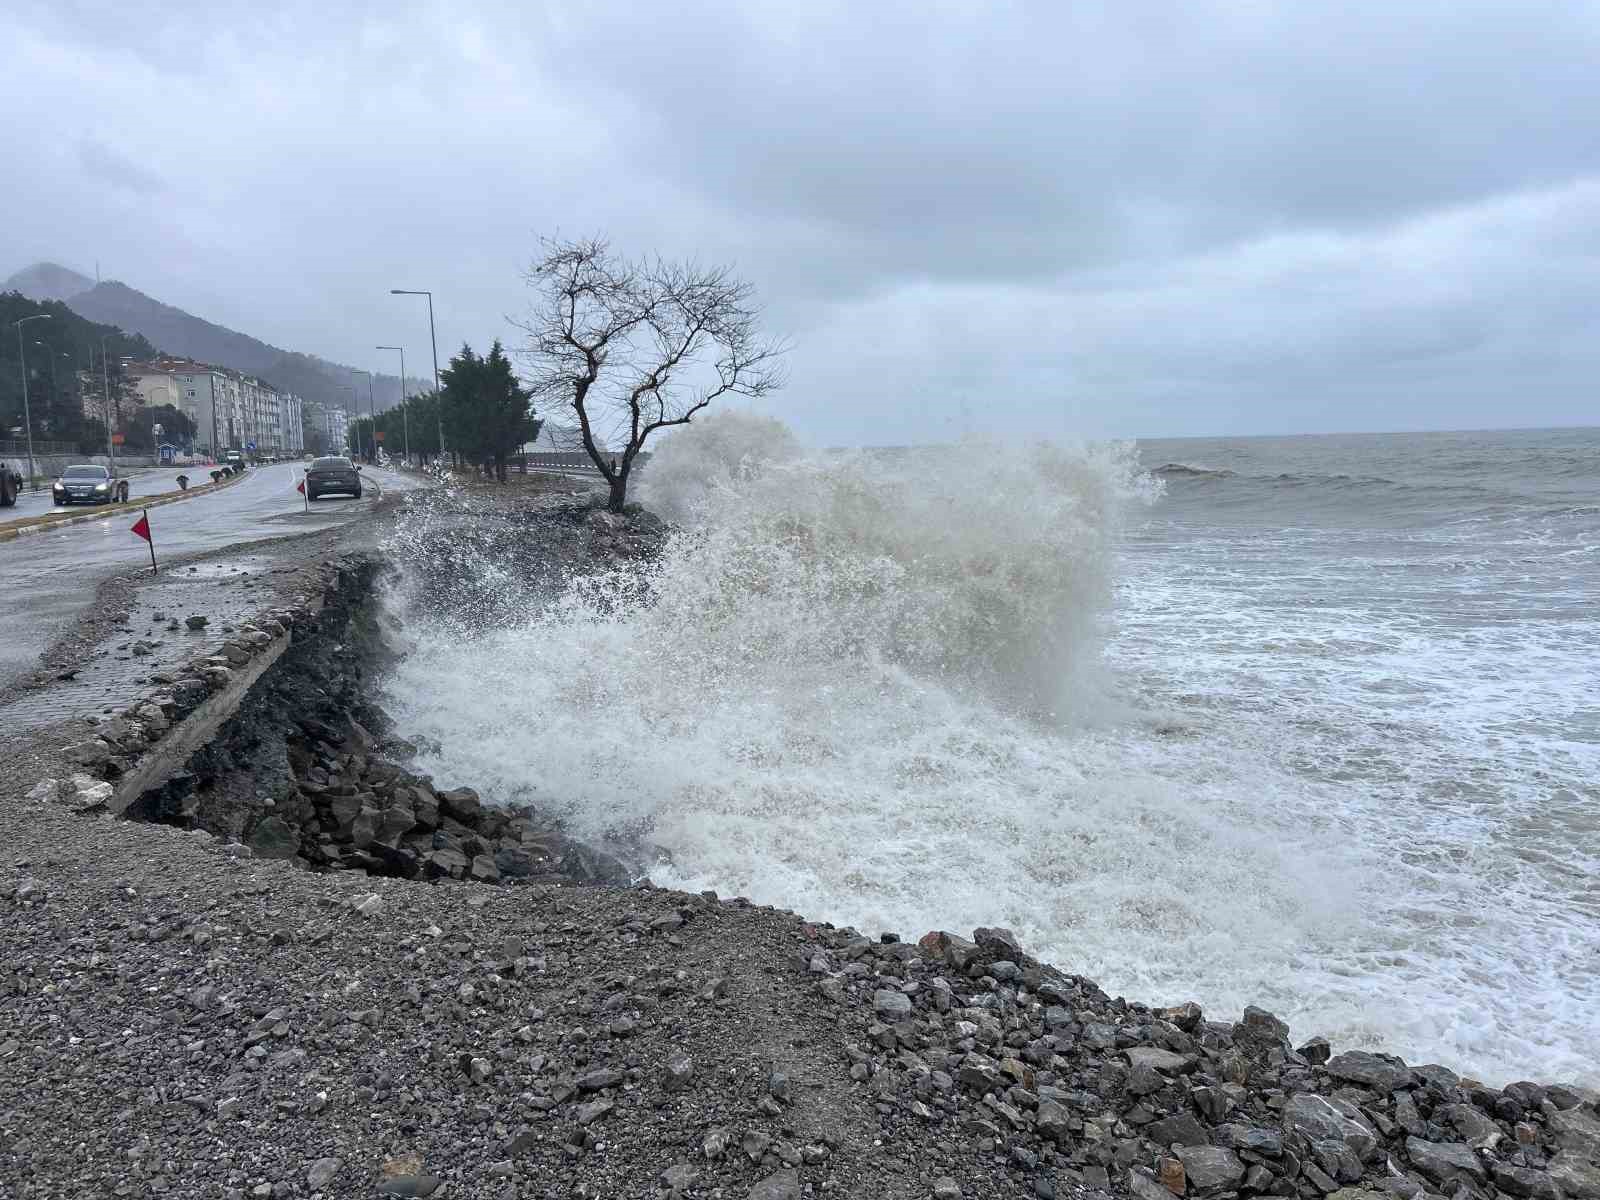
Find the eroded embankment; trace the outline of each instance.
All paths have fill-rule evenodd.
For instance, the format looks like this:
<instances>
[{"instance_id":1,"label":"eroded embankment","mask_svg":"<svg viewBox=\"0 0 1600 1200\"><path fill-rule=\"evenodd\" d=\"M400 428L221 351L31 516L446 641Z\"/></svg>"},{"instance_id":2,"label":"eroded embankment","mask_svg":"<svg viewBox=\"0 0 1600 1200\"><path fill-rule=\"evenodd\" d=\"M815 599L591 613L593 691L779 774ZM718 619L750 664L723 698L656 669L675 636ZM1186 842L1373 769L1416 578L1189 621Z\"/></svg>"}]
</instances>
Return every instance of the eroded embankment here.
<instances>
[{"instance_id":1,"label":"eroded embankment","mask_svg":"<svg viewBox=\"0 0 1600 1200\"><path fill-rule=\"evenodd\" d=\"M481 882L628 883L631 874L619 860L574 842L530 808L487 809L470 786L443 790L404 766L414 747L386 734L391 723L374 698L374 680L386 653L373 610L374 585L382 566L376 556L357 554L330 566L316 601L244 635L245 646L260 645L256 657L206 667L240 690L235 706L182 761L160 745L126 768L116 790L130 818L199 829L264 858L298 859L318 870L353 870L405 878L470 878ZM176 697L198 693L199 683L179 676L173 684ZM206 721L203 706L179 715L184 723Z\"/></svg>"}]
</instances>

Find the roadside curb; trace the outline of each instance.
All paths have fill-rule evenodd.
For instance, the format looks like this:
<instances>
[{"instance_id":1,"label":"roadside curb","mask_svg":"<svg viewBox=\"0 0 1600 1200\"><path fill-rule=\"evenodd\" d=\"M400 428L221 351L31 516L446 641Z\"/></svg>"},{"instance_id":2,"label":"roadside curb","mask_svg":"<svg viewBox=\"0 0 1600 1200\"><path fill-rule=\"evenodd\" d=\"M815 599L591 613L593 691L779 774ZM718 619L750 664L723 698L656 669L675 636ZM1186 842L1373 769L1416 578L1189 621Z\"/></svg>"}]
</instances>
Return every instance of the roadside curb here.
<instances>
[{"instance_id":1,"label":"roadside curb","mask_svg":"<svg viewBox=\"0 0 1600 1200\"><path fill-rule=\"evenodd\" d=\"M225 489L244 479L248 471L216 484L206 484L183 491L170 492L95 509L92 513L69 517L55 517L12 528L0 527L0 545L22 537L67 526L82 524L127 512L189 500Z\"/></svg>"}]
</instances>

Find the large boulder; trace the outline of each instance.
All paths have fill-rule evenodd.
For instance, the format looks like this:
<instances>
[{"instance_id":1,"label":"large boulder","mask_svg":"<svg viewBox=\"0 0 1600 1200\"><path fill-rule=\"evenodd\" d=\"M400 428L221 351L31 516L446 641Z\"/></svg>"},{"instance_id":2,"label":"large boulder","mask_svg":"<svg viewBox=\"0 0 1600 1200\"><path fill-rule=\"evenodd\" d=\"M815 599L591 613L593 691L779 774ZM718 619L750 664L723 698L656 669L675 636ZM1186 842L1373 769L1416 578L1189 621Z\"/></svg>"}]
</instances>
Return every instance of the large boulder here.
<instances>
[{"instance_id":1,"label":"large boulder","mask_svg":"<svg viewBox=\"0 0 1600 1200\"><path fill-rule=\"evenodd\" d=\"M1408 1137L1405 1143L1406 1153L1411 1162L1423 1174L1442 1186L1463 1179L1473 1183L1483 1183L1487 1176L1483 1164L1470 1147L1463 1143L1441 1143L1426 1141L1416 1137Z\"/></svg>"},{"instance_id":2,"label":"large boulder","mask_svg":"<svg viewBox=\"0 0 1600 1200\"><path fill-rule=\"evenodd\" d=\"M1324 1069L1336 1078L1384 1093L1414 1086L1416 1081L1412 1071L1398 1058L1361 1051L1349 1051L1334 1057L1326 1063Z\"/></svg>"},{"instance_id":3,"label":"large boulder","mask_svg":"<svg viewBox=\"0 0 1600 1200\"><path fill-rule=\"evenodd\" d=\"M481 800L477 792L468 786L439 792L438 797L440 809L453 819L469 826L475 825L482 812Z\"/></svg>"},{"instance_id":4,"label":"large boulder","mask_svg":"<svg viewBox=\"0 0 1600 1200\"><path fill-rule=\"evenodd\" d=\"M1285 1131L1301 1133L1314 1142L1335 1139L1342 1141L1363 1162L1377 1149L1379 1142L1375 1131L1353 1106L1341 1104L1311 1093L1293 1095L1284 1106L1282 1120Z\"/></svg>"},{"instance_id":5,"label":"large boulder","mask_svg":"<svg viewBox=\"0 0 1600 1200\"><path fill-rule=\"evenodd\" d=\"M1191 1192L1202 1194L1236 1189L1246 1173L1243 1163L1229 1150L1215 1147L1190 1145L1179 1147L1174 1153L1182 1165Z\"/></svg>"}]
</instances>

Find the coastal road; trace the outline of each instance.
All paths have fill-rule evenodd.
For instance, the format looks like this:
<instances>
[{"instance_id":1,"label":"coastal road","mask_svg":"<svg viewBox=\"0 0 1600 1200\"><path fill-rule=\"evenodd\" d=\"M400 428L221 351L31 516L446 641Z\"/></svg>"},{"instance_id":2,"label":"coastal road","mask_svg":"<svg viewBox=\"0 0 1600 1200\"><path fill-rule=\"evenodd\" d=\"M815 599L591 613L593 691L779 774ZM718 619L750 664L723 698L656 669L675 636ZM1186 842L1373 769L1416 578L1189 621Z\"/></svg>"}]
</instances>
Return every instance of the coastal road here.
<instances>
[{"instance_id":1,"label":"coastal road","mask_svg":"<svg viewBox=\"0 0 1600 1200\"><path fill-rule=\"evenodd\" d=\"M157 468L134 468L119 472L119 477L128 481L131 499L164 492L177 490L176 477L178 473L187 473L194 482L207 482L208 467L161 467ZM0 510L0 521L55 512L84 512L90 506L80 505L68 507L55 504L50 490L47 486L44 490L21 493L12 509Z\"/></svg>"},{"instance_id":2,"label":"coastal road","mask_svg":"<svg viewBox=\"0 0 1600 1200\"><path fill-rule=\"evenodd\" d=\"M125 510L98 520L33 534L0 544L0 620L0 690L27 672L55 637L89 605L101 580L149 565L147 544L129 531L138 514ZM361 501L331 496L307 507L296 488L303 464L281 463L252 469L242 481L216 492L150 510L157 560L303 532L314 532L363 516L377 502L372 483L384 492L402 491L428 485L422 477L366 466L362 473L369 484Z\"/></svg>"}]
</instances>

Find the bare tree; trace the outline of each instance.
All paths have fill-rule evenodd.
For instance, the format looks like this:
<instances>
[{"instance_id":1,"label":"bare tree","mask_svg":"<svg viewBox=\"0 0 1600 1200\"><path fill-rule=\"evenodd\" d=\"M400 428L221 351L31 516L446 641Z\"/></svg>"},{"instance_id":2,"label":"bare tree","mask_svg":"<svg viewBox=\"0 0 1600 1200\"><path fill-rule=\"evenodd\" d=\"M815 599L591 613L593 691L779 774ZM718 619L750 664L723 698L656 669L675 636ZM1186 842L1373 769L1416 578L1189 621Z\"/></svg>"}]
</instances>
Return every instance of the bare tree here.
<instances>
[{"instance_id":1,"label":"bare tree","mask_svg":"<svg viewBox=\"0 0 1600 1200\"><path fill-rule=\"evenodd\" d=\"M542 256L525 274L535 296L529 316L518 324L530 337L523 355L534 395L574 410L583 447L609 484L611 512L624 509L630 474L648 438L659 429L688 424L697 413L722 396L763 397L784 385L784 343L761 335L753 287L726 268L654 259L634 261L615 254L603 238L542 240Z\"/></svg>"}]
</instances>

